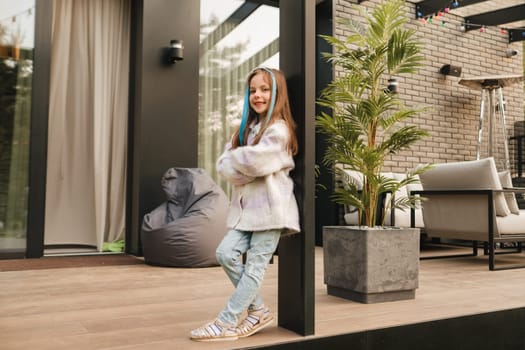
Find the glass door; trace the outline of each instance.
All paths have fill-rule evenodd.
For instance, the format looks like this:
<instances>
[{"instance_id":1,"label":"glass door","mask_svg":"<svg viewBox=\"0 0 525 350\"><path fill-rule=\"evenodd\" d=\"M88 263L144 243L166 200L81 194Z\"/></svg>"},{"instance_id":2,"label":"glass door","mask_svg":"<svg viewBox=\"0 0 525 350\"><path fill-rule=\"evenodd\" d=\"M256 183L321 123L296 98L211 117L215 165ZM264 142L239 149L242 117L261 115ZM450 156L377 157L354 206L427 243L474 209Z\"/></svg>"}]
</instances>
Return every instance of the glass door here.
<instances>
[{"instance_id":1,"label":"glass door","mask_svg":"<svg viewBox=\"0 0 525 350\"><path fill-rule=\"evenodd\" d=\"M24 254L26 249L28 195L29 149L31 102L31 87L32 85L35 11L35 0L1 0L0 5L0 258Z\"/></svg>"},{"instance_id":2,"label":"glass door","mask_svg":"<svg viewBox=\"0 0 525 350\"><path fill-rule=\"evenodd\" d=\"M266 1L264 5L251 1L231 0L225 1L201 0L200 66L199 95L199 166L207 171L218 184L229 194L228 184L218 176L215 169L215 162L222 152L225 144L240 123L245 85L245 80L249 72L258 66L265 66L279 69L279 8Z\"/></svg>"}]
</instances>

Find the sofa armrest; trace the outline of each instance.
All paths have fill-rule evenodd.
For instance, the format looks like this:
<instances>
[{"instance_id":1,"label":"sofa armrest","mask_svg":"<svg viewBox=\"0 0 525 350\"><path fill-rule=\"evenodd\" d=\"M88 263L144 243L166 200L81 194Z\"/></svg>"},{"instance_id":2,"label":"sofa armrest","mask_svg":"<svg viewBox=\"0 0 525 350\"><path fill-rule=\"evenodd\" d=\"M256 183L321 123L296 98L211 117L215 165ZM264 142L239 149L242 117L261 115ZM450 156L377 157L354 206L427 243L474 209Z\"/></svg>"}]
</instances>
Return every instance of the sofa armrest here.
<instances>
[{"instance_id":1,"label":"sofa armrest","mask_svg":"<svg viewBox=\"0 0 525 350\"><path fill-rule=\"evenodd\" d=\"M499 190L494 190L495 192L514 193L525 193L525 187L504 187L503 189Z\"/></svg>"}]
</instances>

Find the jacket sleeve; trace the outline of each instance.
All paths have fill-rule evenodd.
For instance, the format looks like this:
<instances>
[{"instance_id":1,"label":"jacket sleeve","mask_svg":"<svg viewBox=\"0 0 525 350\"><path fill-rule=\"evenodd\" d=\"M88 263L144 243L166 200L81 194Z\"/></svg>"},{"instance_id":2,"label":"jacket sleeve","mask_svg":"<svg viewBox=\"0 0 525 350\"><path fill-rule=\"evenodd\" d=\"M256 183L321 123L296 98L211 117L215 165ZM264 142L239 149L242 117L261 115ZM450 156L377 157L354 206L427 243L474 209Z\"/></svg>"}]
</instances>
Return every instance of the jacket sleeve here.
<instances>
[{"instance_id":1,"label":"jacket sleeve","mask_svg":"<svg viewBox=\"0 0 525 350\"><path fill-rule=\"evenodd\" d=\"M238 171L232 166L231 157L231 141L226 146L224 151L217 161L216 167L219 174L226 178L231 184L236 185L243 185L250 182L254 180L254 177L248 176Z\"/></svg>"},{"instance_id":2,"label":"jacket sleeve","mask_svg":"<svg viewBox=\"0 0 525 350\"><path fill-rule=\"evenodd\" d=\"M292 170L294 166L293 158L287 151L287 144L289 136L288 129L284 122L275 122L265 131L258 144L249 146L239 147L231 151L230 156L232 167L239 172L247 176L254 177L262 177L287 168Z\"/></svg>"}]
</instances>

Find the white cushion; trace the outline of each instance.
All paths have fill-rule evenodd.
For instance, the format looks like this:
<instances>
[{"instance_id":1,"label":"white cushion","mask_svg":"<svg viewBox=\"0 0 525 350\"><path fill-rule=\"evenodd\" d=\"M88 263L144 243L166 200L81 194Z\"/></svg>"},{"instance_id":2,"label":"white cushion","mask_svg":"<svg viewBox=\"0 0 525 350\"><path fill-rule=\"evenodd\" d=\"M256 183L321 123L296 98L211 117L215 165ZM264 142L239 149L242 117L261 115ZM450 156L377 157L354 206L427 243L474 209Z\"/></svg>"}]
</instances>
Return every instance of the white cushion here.
<instances>
[{"instance_id":1,"label":"white cushion","mask_svg":"<svg viewBox=\"0 0 525 350\"><path fill-rule=\"evenodd\" d=\"M511 213L519 215L520 214L520 210L514 193L510 192L512 193L504 193L505 198L508 206L511 212ZM501 184L503 188L512 188L513 186L510 171L506 170L498 173L499 178Z\"/></svg>"},{"instance_id":2,"label":"white cushion","mask_svg":"<svg viewBox=\"0 0 525 350\"><path fill-rule=\"evenodd\" d=\"M425 190L440 189L493 189L497 190L502 189L495 164L494 159L491 157L479 160L456 162L436 164L430 169L420 175L422 185ZM501 216L506 216L511 213L503 193L497 193L494 198L496 215Z\"/></svg>"},{"instance_id":3,"label":"white cushion","mask_svg":"<svg viewBox=\"0 0 525 350\"><path fill-rule=\"evenodd\" d=\"M523 234L524 229L525 225L525 210L521 209L520 212L521 215L511 214L505 217L496 217L498 231L500 235L511 234Z\"/></svg>"},{"instance_id":4,"label":"white cushion","mask_svg":"<svg viewBox=\"0 0 525 350\"><path fill-rule=\"evenodd\" d=\"M419 182L415 183L408 184L406 187L407 191L407 195L408 195L413 191L419 191L423 190L423 187L420 182L419 177L418 175L417 177Z\"/></svg>"},{"instance_id":5,"label":"white cushion","mask_svg":"<svg viewBox=\"0 0 525 350\"><path fill-rule=\"evenodd\" d=\"M340 179L343 183L343 184L348 182L353 183L354 183L360 191L363 187L363 182L364 184L363 176L360 172L348 169L340 169L343 171L342 178Z\"/></svg>"},{"instance_id":6,"label":"white cushion","mask_svg":"<svg viewBox=\"0 0 525 350\"><path fill-rule=\"evenodd\" d=\"M395 211L395 226L406 227L410 227L410 214L411 210L409 208L401 209L397 208ZM403 186L395 193L396 199L403 198L407 198L410 194L411 191L419 190L423 189L420 183L418 182L417 183L413 183ZM421 208L415 208L415 227L424 227L423 218ZM406 174L402 173L393 173L393 177L400 182L406 178ZM386 219L387 224L390 224L390 215L389 213ZM419 182L419 177L416 176L418 180Z\"/></svg>"},{"instance_id":7,"label":"white cushion","mask_svg":"<svg viewBox=\"0 0 525 350\"><path fill-rule=\"evenodd\" d=\"M343 187L348 183L354 183L358 190L362 190L364 182L363 175L359 172L354 170L346 169L340 165L336 165L342 173L338 173L340 183L342 183ZM358 210L354 207L345 205L345 212L344 219L347 225L359 225L358 214Z\"/></svg>"},{"instance_id":8,"label":"white cushion","mask_svg":"<svg viewBox=\"0 0 525 350\"><path fill-rule=\"evenodd\" d=\"M358 211L353 208L349 208L349 210L344 216L345 223L348 225L357 225L359 224L358 215Z\"/></svg>"}]
</instances>

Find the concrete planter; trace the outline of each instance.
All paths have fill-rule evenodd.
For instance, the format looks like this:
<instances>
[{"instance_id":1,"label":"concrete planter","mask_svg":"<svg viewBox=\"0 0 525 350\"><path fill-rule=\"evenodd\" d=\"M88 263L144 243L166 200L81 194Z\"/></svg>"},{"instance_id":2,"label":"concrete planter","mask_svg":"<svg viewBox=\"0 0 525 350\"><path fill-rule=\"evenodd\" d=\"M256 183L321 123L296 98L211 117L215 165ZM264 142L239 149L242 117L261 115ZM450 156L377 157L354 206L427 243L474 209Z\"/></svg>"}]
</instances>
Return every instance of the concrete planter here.
<instances>
[{"instance_id":1,"label":"concrete planter","mask_svg":"<svg viewBox=\"0 0 525 350\"><path fill-rule=\"evenodd\" d=\"M375 228L352 226L325 226L323 230L324 272L324 281L327 286L328 294L364 303L372 303L411 299L415 299L415 290L418 286L419 264L419 251L420 233L418 228Z\"/></svg>"}]
</instances>

